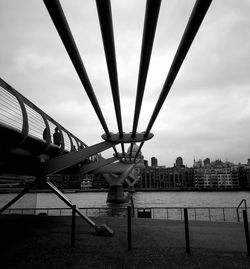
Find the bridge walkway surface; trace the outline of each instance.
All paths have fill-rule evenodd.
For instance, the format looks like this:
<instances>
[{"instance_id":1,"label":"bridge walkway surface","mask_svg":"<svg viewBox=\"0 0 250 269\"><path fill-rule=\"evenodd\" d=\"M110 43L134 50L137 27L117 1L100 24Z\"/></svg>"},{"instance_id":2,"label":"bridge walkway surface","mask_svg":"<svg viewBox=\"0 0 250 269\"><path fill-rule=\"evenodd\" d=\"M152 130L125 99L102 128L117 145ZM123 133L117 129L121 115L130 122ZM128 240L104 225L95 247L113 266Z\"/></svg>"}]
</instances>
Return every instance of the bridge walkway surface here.
<instances>
[{"instance_id":1,"label":"bridge walkway surface","mask_svg":"<svg viewBox=\"0 0 250 269\"><path fill-rule=\"evenodd\" d=\"M34 268L133 268L250 268L250 259L246 253L246 244L244 236L243 223L225 223L189 222L191 255L185 252L185 244L184 223L180 221L172 221L145 219L132 219L132 249L127 251L127 223L126 218L94 218L94 222L101 223L106 222L115 232L114 237L101 237L93 235L90 226L82 222L80 218L76 218L76 238L75 247L70 247L71 229L71 217L25 216L16 216L1 215L0 220L0 234L1 238L0 247L1 254L0 263L0 268L23 268L27 269Z\"/></svg>"}]
</instances>

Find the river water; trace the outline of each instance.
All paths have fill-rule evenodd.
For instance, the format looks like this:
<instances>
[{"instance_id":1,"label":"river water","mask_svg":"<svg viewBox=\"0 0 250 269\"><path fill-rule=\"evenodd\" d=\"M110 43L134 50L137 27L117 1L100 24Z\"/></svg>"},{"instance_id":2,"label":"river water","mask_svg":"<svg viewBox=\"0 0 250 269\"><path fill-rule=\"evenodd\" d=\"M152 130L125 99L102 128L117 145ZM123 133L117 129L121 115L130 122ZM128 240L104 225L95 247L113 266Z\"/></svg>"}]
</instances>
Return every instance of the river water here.
<instances>
[{"instance_id":1,"label":"river water","mask_svg":"<svg viewBox=\"0 0 250 269\"><path fill-rule=\"evenodd\" d=\"M242 199L246 199L248 206L250 205L250 192L238 191L240 192L213 192L208 192L137 192L133 195L135 207L237 207ZM67 207L57 196L52 193L28 193L11 207L18 208L22 207L27 208L33 207L40 208L52 208ZM106 201L107 193L103 192L78 192L76 193L66 193L65 195L75 204L79 207L107 207ZM9 193L11 194L0 194L0 207L1 207L13 198L16 194Z\"/></svg>"}]
</instances>

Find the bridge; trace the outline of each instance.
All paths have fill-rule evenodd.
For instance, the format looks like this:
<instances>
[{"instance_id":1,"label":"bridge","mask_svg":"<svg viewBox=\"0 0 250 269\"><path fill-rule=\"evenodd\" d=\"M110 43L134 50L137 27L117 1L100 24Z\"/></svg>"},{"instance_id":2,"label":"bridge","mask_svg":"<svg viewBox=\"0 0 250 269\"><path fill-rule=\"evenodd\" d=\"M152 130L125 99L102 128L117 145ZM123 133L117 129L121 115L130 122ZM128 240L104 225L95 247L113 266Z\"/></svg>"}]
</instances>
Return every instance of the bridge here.
<instances>
[{"instance_id":1,"label":"bridge","mask_svg":"<svg viewBox=\"0 0 250 269\"><path fill-rule=\"evenodd\" d=\"M193 8L161 91L146 129L138 133L138 127L146 82L161 3L161 0L148 0L146 4L137 87L132 130L125 132L123 128L118 79L111 4L109 0L96 0L96 4L109 77L110 85L117 124L118 132L110 132L81 57L59 0L44 0L45 5L83 87L104 131L101 137L103 141L97 144L89 146L52 118L10 85L1 78L0 83L0 100L1 104L0 113L0 165L1 173L8 173L33 176L37 178L26 187L11 201L0 210L0 214L13 204L38 183L44 183L69 206L73 206L69 199L48 180L48 176L57 173L103 173L110 186L107 201L120 203L125 201L122 185L125 180L132 187L138 179L133 171L139 164L141 150L144 144L153 138L152 128L182 65L202 22L208 10L212 0L197 0ZM109 148L113 148L115 154L106 160L99 154ZM96 228L96 224L81 212L77 211L90 225ZM129 145L126 151L125 145Z\"/></svg>"}]
</instances>

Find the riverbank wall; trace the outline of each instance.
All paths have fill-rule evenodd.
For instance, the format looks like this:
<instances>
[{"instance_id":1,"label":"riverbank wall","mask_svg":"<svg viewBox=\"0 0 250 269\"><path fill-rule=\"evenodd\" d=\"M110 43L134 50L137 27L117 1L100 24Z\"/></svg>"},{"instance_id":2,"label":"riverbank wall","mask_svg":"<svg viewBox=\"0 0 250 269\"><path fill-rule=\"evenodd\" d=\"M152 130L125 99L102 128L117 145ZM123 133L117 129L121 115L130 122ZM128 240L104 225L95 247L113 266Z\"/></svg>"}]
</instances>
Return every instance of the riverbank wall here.
<instances>
[{"instance_id":1,"label":"riverbank wall","mask_svg":"<svg viewBox=\"0 0 250 269\"><path fill-rule=\"evenodd\" d=\"M137 188L136 187L135 192L232 192L249 191L250 193L250 188L218 188L220 189L212 188L201 189L193 188L167 188L163 189L149 188ZM61 191L65 193L71 193L90 192L108 192L108 189L102 188L104 189L94 189L88 188L90 189L62 189ZM0 194L3 193L18 193L24 188L1 188L0 190ZM28 192L32 193L48 193L52 192L48 189L33 189ZM125 188L124 191L128 193L128 189Z\"/></svg>"}]
</instances>

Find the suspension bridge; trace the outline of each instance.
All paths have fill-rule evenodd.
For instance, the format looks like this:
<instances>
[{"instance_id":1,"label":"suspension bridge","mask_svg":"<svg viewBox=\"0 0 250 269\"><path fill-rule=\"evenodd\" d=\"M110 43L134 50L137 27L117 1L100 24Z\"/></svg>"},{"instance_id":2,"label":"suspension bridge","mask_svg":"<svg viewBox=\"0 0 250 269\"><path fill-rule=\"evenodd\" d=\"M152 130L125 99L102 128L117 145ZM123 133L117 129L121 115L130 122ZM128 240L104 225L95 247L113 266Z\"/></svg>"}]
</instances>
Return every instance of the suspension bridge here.
<instances>
[{"instance_id":1,"label":"suspension bridge","mask_svg":"<svg viewBox=\"0 0 250 269\"><path fill-rule=\"evenodd\" d=\"M35 176L36 180L30 183L11 201L4 206L0 211L2 213L38 183L44 183L70 207L74 207L69 199L48 180L48 176L57 173L103 173L110 186L108 197L108 202L120 203L125 201L122 185L125 180L131 187L138 179L132 171L137 167L143 145L153 138L152 128L173 84L211 3L211 0L197 0L193 8L168 73L148 124L145 130L139 132L138 127L147 77L161 3L161 0L148 0L146 3L137 86L132 129L126 132L123 128L118 79L111 4L109 0L96 0L96 5L106 60L118 132L111 132L108 127L83 62L81 58L66 17L59 0L43 0L47 10L84 89L105 133L100 135L103 141L94 145L88 145L43 111L10 85L11 82L0 79L0 150L0 165L1 173ZM108 148L113 148L114 154L109 158L104 158L99 154ZM96 224L89 218L79 211L76 212L91 225L96 228ZM56 136L59 136L59 141L56 141ZM127 151L124 147L129 144Z\"/></svg>"}]
</instances>

